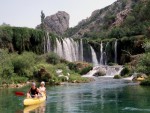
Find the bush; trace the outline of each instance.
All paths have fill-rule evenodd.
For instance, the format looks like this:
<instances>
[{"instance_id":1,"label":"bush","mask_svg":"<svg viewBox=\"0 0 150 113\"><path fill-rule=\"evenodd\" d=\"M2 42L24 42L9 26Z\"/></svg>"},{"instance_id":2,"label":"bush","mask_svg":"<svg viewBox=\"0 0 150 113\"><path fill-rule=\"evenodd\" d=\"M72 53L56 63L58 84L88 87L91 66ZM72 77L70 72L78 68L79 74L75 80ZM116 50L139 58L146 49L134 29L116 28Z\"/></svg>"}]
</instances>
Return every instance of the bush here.
<instances>
[{"instance_id":1,"label":"bush","mask_svg":"<svg viewBox=\"0 0 150 113\"><path fill-rule=\"evenodd\" d=\"M46 56L46 62L48 62L48 63L56 65L57 64L60 62L60 59L58 55L54 53L48 53Z\"/></svg>"},{"instance_id":2,"label":"bush","mask_svg":"<svg viewBox=\"0 0 150 113\"><path fill-rule=\"evenodd\" d=\"M68 66L70 70L78 71L77 66L75 63L70 62L69 64L68 62Z\"/></svg>"},{"instance_id":3,"label":"bush","mask_svg":"<svg viewBox=\"0 0 150 113\"><path fill-rule=\"evenodd\" d=\"M137 72L145 73L146 75L150 75L150 53L147 53L143 54L138 63L136 67L138 68L136 68Z\"/></svg>"},{"instance_id":4,"label":"bush","mask_svg":"<svg viewBox=\"0 0 150 113\"><path fill-rule=\"evenodd\" d=\"M10 78L14 73L14 68L12 64L11 59L12 55L7 53L9 52L8 51L2 50L0 50L0 57L1 55L0 60L0 68L1 66L0 71L0 76L4 78Z\"/></svg>"},{"instance_id":5,"label":"bush","mask_svg":"<svg viewBox=\"0 0 150 113\"><path fill-rule=\"evenodd\" d=\"M120 74L122 76L128 75L130 73L130 69L128 67L124 67Z\"/></svg>"},{"instance_id":6,"label":"bush","mask_svg":"<svg viewBox=\"0 0 150 113\"><path fill-rule=\"evenodd\" d=\"M150 41L148 40L146 40L145 44L144 42L144 47L146 52L150 52Z\"/></svg>"},{"instance_id":7,"label":"bush","mask_svg":"<svg viewBox=\"0 0 150 113\"><path fill-rule=\"evenodd\" d=\"M54 75L55 77L55 67L49 64L43 63L42 65L41 63L35 66L34 67L34 78L38 80L39 81L51 82L49 81L51 80Z\"/></svg>"},{"instance_id":8,"label":"bush","mask_svg":"<svg viewBox=\"0 0 150 113\"><path fill-rule=\"evenodd\" d=\"M29 78L17 76L14 76L12 77L11 78L12 83L26 83L28 79Z\"/></svg>"},{"instance_id":9,"label":"bush","mask_svg":"<svg viewBox=\"0 0 150 113\"><path fill-rule=\"evenodd\" d=\"M115 74L114 79L120 79L122 77L120 75L116 75Z\"/></svg>"},{"instance_id":10,"label":"bush","mask_svg":"<svg viewBox=\"0 0 150 113\"><path fill-rule=\"evenodd\" d=\"M86 67L81 70L80 70L79 74L83 75L87 73L91 70L92 70L93 67L91 66L87 66L89 67Z\"/></svg>"},{"instance_id":11,"label":"bush","mask_svg":"<svg viewBox=\"0 0 150 113\"><path fill-rule=\"evenodd\" d=\"M51 75L48 73L44 73L46 74L42 75L40 81L42 81L49 82L51 78Z\"/></svg>"},{"instance_id":12,"label":"bush","mask_svg":"<svg viewBox=\"0 0 150 113\"><path fill-rule=\"evenodd\" d=\"M24 52L23 54L19 55L14 55L13 59L12 57L12 62L14 69L14 73L15 73L20 76L31 77L33 74L33 66L37 63L36 59L36 55L33 53Z\"/></svg>"},{"instance_id":13,"label":"bush","mask_svg":"<svg viewBox=\"0 0 150 113\"><path fill-rule=\"evenodd\" d=\"M150 86L150 78L147 79L143 81L141 81L140 85L146 86Z\"/></svg>"}]
</instances>

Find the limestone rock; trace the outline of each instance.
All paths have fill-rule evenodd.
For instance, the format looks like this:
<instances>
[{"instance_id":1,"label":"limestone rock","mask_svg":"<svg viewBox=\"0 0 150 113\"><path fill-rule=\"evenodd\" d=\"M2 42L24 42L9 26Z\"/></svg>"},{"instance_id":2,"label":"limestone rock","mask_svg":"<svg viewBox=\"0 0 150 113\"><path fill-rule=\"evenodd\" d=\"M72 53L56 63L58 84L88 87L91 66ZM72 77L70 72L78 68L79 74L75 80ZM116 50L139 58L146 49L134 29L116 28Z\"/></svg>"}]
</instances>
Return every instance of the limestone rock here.
<instances>
[{"instance_id":1,"label":"limestone rock","mask_svg":"<svg viewBox=\"0 0 150 113\"><path fill-rule=\"evenodd\" d=\"M47 16L44 20L44 26L46 31L48 32L52 32L58 35L63 35L65 31L69 28L69 21L70 17L69 14L63 11L59 11L55 14L50 16ZM38 25L37 28L40 28L40 25Z\"/></svg>"},{"instance_id":2,"label":"limestone rock","mask_svg":"<svg viewBox=\"0 0 150 113\"><path fill-rule=\"evenodd\" d=\"M90 33L96 33L101 32L106 25L109 27L106 29L110 29L115 26L119 26L123 23L125 19L132 10L132 4L135 4L133 0L117 0L117 1L110 5L102 9L95 10L91 15L90 17L85 19L78 23L78 25L71 29L73 31L70 34L68 33L70 37L76 38L77 37L81 37L79 38L85 37ZM112 19L109 19L110 18Z\"/></svg>"}]
</instances>

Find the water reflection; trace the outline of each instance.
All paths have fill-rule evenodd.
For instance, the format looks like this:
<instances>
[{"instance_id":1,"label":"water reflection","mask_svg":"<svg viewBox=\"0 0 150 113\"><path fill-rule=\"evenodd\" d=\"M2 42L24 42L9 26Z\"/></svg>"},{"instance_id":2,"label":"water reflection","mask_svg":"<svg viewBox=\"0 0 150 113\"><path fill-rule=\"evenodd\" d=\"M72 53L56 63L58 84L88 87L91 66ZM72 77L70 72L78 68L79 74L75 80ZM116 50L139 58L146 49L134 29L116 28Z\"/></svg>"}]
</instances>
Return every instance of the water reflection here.
<instances>
[{"instance_id":1,"label":"water reflection","mask_svg":"<svg viewBox=\"0 0 150 113\"><path fill-rule=\"evenodd\" d=\"M37 113L45 113L46 109L46 103L44 101L44 103L30 106L25 107L23 111L23 113L32 113L30 112L34 113L32 112Z\"/></svg>"},{"instance_id":2,"label":"water reflection","mask_svg":"<svg viewBox=\"0 0 150 113\"><path fill-rule=\"evenodd\" d=\"M139 86L134 83L127 83L123 80L112 80L109 78L100 78L94 82L83 84L67 84L63 86L47 87L47 95L48 97L46 103L43 104L43 103L39 105L31 106L24 108L23 103L22 104L24 97L20 97L14 96L11 90L0 90L0 113L53 113L144 113L149 112L150 100L150 87L143 87ZM18 89L21 91L25 91L29 88L24 88L22 89Z\"/></svg>"}]
</instances>

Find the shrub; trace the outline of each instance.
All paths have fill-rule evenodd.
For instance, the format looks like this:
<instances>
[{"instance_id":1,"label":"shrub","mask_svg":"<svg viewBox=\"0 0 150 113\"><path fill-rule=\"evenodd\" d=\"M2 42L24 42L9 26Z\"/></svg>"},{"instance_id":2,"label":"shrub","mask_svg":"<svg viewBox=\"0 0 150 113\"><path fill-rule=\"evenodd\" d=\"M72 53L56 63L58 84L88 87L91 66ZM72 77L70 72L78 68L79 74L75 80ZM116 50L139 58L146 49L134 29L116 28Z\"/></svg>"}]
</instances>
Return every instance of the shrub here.
<instances>
[{"instance_id":1,"label":"shrub","mask_svg":"<svg viewBox=\"0 0 150 113\"><path fill-rule=\"evenodd\" d=\"M150 52L150 41L146 40L145 44L144 42L144 47L146 52Z\"/></svg>"},{"instance_id":2,"label":"shrub","mask_svg":"<svg viewBox=\"0 0 150 113\"><path fill-rule=\"evenodd\" d=\"M150 86L150 78L147 79L143 81L141 81L140 85L146 86Z\"/></svg>"},{"instance_id":3,"label":"shrub","mask_svg":"<svg viewBox=\"0 0 150 113\"><path fill-rule=\"evenodd\" d=\"M60 62L60 59L58 55L54 53L48 53L46 56L46 62L48 62L48 63L56 65L57 64Z\"/></svg>"},{"instance_id":4,"label":"shrub","mask_svg":"<svg viewBox=\"0 0 150 113\"><path fill-rule=\"evenodd\" d=\"M120 79L122 77L120 75L116 75L115 74L114 79Z\"/></svg>"},{"instance_id":5,"label":"shrub","mask_svg":"<svg viewBox=\"0 0 150 113\"><path fill-rule=\"evenodd\" d=\"M70 62L69 64L68 62L68 66L70 70L79 71L77 69L77 65L74 63Z\"/></svg>"},{"instance_id":6,"label":"shrub","mask_svg":"<svg viewBox=\"0 0 150 113\"><path fill-rule=\"evenodd\" d=\"M48 73L44 73L46 74L42 75L40 81L42 81L49 82L51 78L51 75Z\"/></svg>"},{"instance_id":7,"label":"shrub","mask_svg":"<svg viewBox=\"0 0 150 113\"><path fill-rule=\"evenodd\" d=\"M33 53L24 52L23 54L19 55L14 55L13 59L12 57L12 62L14 69L14 73L15 73L20 76L22 76L31 77L33 74L33 66L37 63L35 59L36 57L37 56Z\"/></svg>"},{"instance_id":8,"label":"shrub","mask_svg":"<svg viewBox=\"0 0 150 113\"><path fill-rule=\"evenodd\" d=\"M79 74L81 74L82 75L87 73L91 70L92 70L93 67L91 66L87 66L89 67L86 67L81 70L80 70Z\"/></svg>"},{"instance_id":9,"label":"shrub","mask_svg":"<svg viewBox=\"0 0 150 113\"><path fill-rule=\"evenodd\" d=\"M0 68L1 66L0 71L0 76L5 77L3 78L8 78L12 76L14 73L14 68L12 64L11 59L12 55L7 53L9 52L8 51L2 50L0 50L0 57L1 55L0 60Z\"/></svg>"},{"instance_id":10,"label":"shrub","mask_svg":"<svg viewBox=\"0 0 150 113\"><path fill-rule=\"evenodd\" d=\"M144 73L148 75L150 75L150 53L146 53L144 54L143 54L138 63L136 67L138 67L135 69L139 72Z\"/></svg>"},{"instance_id":11,"label":"shrub","mask_svg":"<svg viewBox=\"0 0 150 113\"><path fill-rule=\"evenodd\" d=\"M124 76L129 74L130 73L130 69L128 67L124 67L121 72L121 74L120 72L121 76Z\"/></svg>"},{"instance_id":12,"label":"shrub","mask_svg":"<svg viewBox=\"0 0 150 113\"><path fill-rule=\"evenodd\" d=\"M12 83L26 83L28 79L29 78L17 76L14 76L12 77L11 78Z\"/></svg>"}]
</instances>

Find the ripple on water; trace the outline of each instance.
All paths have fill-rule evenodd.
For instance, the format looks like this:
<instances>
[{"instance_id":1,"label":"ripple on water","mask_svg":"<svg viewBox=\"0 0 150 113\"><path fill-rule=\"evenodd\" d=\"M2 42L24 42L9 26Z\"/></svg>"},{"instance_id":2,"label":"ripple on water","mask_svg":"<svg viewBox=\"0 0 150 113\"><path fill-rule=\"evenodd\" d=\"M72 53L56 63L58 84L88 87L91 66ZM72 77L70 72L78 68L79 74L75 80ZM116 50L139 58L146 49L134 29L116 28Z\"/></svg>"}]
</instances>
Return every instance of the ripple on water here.
<instances>
[{"instance_id":1,"label":"ripple on water","mask_svg":"<svg viewBox=\"0 0 150 113\"><path fill-rule=\"evenodd\" d=\"M146 112L150 112L150 109L146 109L138 108L130 107L126 107L121 110L126 111L139 111Z\"/></svg>"}]
</instances>

